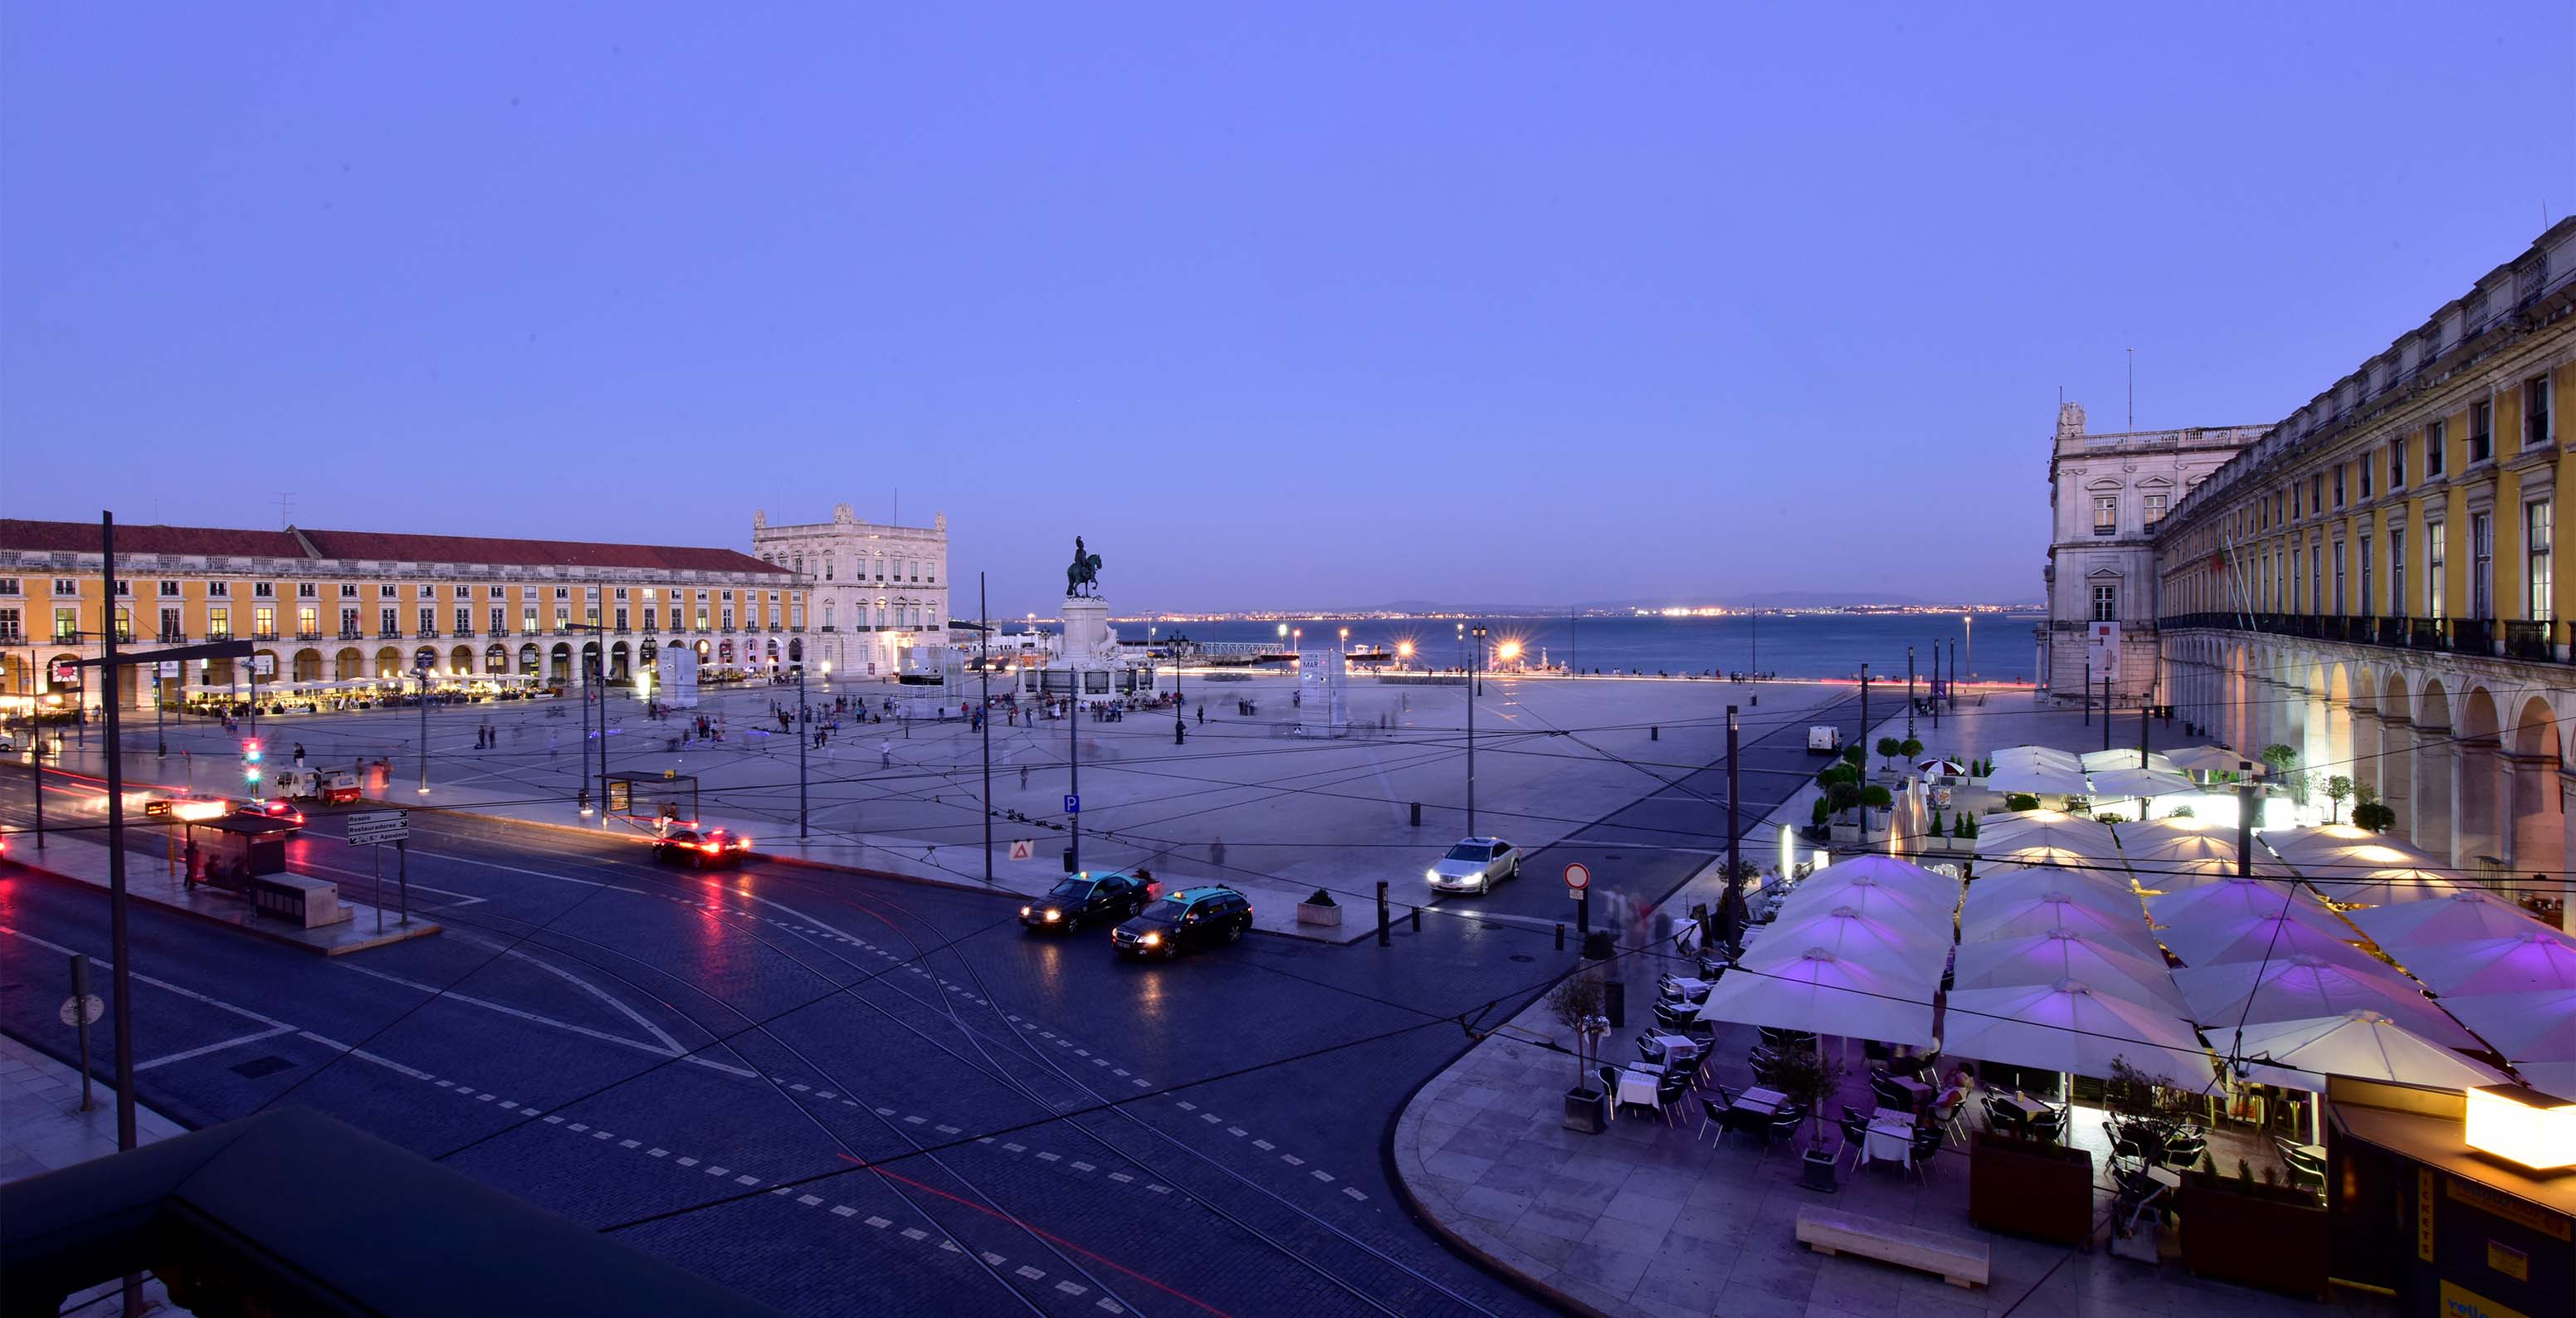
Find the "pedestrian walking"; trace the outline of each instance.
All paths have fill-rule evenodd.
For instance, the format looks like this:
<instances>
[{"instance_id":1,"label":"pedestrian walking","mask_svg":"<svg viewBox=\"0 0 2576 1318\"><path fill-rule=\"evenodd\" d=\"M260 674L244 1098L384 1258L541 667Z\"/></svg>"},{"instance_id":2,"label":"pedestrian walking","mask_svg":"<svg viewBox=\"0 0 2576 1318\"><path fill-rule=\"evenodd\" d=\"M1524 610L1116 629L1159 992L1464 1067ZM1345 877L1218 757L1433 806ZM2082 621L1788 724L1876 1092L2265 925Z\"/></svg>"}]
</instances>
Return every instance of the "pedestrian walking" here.
<instances>
[{"instance_id":1,"label":"pedestrian walking","mask_svg":"<svg viewBox=\"0 0 2576 1318\"><path fill-rule=\"evenodd\" d=\"M1019 788L1024 791L1029 787L1030 768L1024 764L1019 769Z\"/></svg>"},{"instance_id":2,"label":"pedestrian walking","mask_svg":"<svg viewBox=\"0 0 2576 1318\"><path fill-rule=\"evenodd\" d=\"M306 749L302 743L296 742L292 751L292 761L295 768L300 769L304 767L306 756Z\"/></svg>"},{"instance_id":3,"label":"pedestrian walking","mask_svg":"<svg viewBox=\"0 0 2576 1318\"><path fill-rule=\"evenodd\" d=\"M891 769L891 741L881 741L881 768Z\"/></svg>"},{"instance_id":4,"label":"pedestrian walking","mask_svg":"<svg viewBox=\"0 0 2576 1318\"><path fill-rule=\"evenodd\" d=\"M1220 835L1213 838L1209 846L1210 865L1222 871L1225 866L1226 847Z\"/></svg>"}]
</instances>

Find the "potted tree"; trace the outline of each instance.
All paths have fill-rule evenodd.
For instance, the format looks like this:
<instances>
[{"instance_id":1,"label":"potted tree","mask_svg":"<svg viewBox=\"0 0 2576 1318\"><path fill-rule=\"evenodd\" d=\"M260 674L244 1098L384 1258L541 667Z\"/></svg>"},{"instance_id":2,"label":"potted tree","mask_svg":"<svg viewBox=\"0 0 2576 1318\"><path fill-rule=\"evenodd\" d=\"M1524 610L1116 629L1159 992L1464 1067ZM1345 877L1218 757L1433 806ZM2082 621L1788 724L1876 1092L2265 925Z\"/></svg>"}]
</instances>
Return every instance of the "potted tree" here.
<instances>
[{"instance_id":1,"label":"potted tree","mask_svg":"<svg viewBox=\"0 0 2576 1318\"><path fill-rule=\"evenodd\" d=\"M1910 736L1900 743L1899 753L1910 766L1924 751L1924 743L1918 739Z\"/></svg>"},{"instance_id":2,"label":"potted tree","mask_svg":"<svg viewBox=\"0 0 2576 1318\"><path fill-rule=\"evenodd\" d=\"M2378 792L2366 783L2355 786L2354 824L2376 833L2385 833L2395 826L2396 817L2393 809L2380 800Z\"/></svg>"},{"instance_id":3,"label":"potted tree","mask_svg":"<svg viewBox=\"0 0 2576 1318\"><path fill-rule=\"evenodd\" d=\"M1602 982L1590 973L1578 973L1559 982L1546 999L1552 1017L1572 1033L1578 1066L1577 1084L1564 1093L1563 1126L1584 1133L1599 1133L1608 1127L1611 1096L1596 1085L1592 1061L1598 1040L1608 1033L1608 1019L1603 1013L1605 995Z\"/></svg>"},{"instance_id":4,"label":"potted tree","mask_svg":"<svg viewBox=\"0 0 2576 1318\"><path fill-rule=\"evenodd\" d=\"M1872 783L1861 789L1861 802L1864 812L1862 819L1862 834L1865 842L1883 816L1870 812L1883 812L1893 808L1893 796L1888 787L1882 784Z\"/></svg>"},{"instance_id":5,"label":"potted tree","mask_svg":"<svg viewBox=\"0 0 2576 1318\"><path fill-rule=\"evenodd\" d=\"M1903 743L1900 739L1891 735L1878 738L1875 744L1876 752L1887 762L1883 771L1890 774L1897 772L1896 760L1902 749Z\"/></svg>"},{"instance_id":6,"label":"potted tree","mask_svg":"<svg viewBox=\"0 0 2576 1318\"><path fill-rule=\"evenodd\" d=\"M1842 1058L1825 1056L1819 1045L1783 1053L1772 1069L1769 1085L1806 1110L1806 1119L1800 1128L1799 1141L1802 1148L1802 1186L1832 1193L1837 1187L1834 1153L1822 1145L1823 1107L1839 1093L1848 1068Z\"/></svg>"},{"instance_id":7,"label":"potted tree","mask_svg":"<svg viewBox=\"0 0 2576 1318\"><path fill-rule=\"evenodd\" d=\"M2343 802L2355 795L2355 782L2350 776L2338 774L2328 777L2324 787L2324 794L2330 802L2330 824L2340 823L2340 814Z\"/></svg>"}]
</instances>

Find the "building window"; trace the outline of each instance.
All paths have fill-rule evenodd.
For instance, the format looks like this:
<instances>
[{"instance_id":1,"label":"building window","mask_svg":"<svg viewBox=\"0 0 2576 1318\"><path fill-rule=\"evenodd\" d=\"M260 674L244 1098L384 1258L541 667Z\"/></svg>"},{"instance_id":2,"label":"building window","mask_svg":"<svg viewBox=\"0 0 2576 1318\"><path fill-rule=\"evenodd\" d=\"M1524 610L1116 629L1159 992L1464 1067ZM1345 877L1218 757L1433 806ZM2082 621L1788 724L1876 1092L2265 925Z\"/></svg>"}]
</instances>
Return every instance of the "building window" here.
<instances>
[{"instance_id":1,"label":"building window","mask_svg":"<svg viewBox=\"0 0 2576 1318\"><path fill-rule=\"evenodd\" d=\"M834 627L836 609L833 601L827 600L824 605L822 615L822 626L828 630Z\"/></svg>"},{"instance_id":2,"label":"building window","mask_svg":"<svg viewBox=\"0 0 2576 1318\"><path fill-rule=\"evenodd\" d=\"M2472 619L2493 618L2492 571L2493 549L2493 518L2490 512L2471 513L2470 525L2472 558L2471 591Z\"/></svg>"},{"instance_id":3,"label":"building window","mask_svg":"<svg viewBox=\"0 0 2576 1318\"><path fill-rule=\"evenodd\" d=\"M230 640L229 610L225 607L213 607L208 610L208 640Z\"/></svg>"},{"instance_id":4,"label":"building window","mask_svg":"<svg viewBox=\"0 0 2576 1318\"><path fill-rule=\"evenodd\" d=\"M275 634L275 610L273 606L260 606L254 609L254 635L262 639L272 638Z\"/></svg>"},{"instance_id":5,"label":"building window","mask_svg":"<svg viewBox=\"0 0 2576 1318\"><path fill-rule=\"evenodd\" d=\"M2302 584L2304 580L2302 569L2304 554L2302 546L2293 545L2290 551L2290 612L2297 613L2305 611L2302 599Z\"/></svg>"},{"instance_id":6,"label":"building window","mask_svg":"<svg viewBox=\"0 0 2576 1318\"><path fill-rule=\"evenodd\" d=\"M339 586L339 597L345 599L352 599L359 597L359 591L356 584L344 583Z\"/></svg>"},{"instance_id":7,"label":"building window","mask_svg":"<svg viewBox=\"0 0 2576 1318\"><path fill-rule=\"evenodd\" d=\"M2526 589L2526 617L2536 621L2548 621L2554 618L2552 546L2552 505L2546 500L2529 502L2525 505Z\"/></svg>"},{"instance_id":8,"label":"building window","mask_svg":"<svg viewBox=\"0 0 2576 1318\"><path fill-rule=\"evenodd\" d=\"M2105 584L2092 587L2092 620L2099 622L2119 622L2118 603L2119 587L2115 584Z\"/></svg>"},{"instance_id":9,"label":"building window","mask_svg":"<svg viewBox=\"0 0 2576 1318\"><path fill-rule=\"evenodd\" d=\"M532 605L522 605L522 634L535 635L539 630L539 610Z\"/></svg>"},{"instance_id":10,"label":"building window","mask_svg":"<svg viewBox=\"0 0 2576 1318\"><path fill-rule=\"evenodd\" d=\"M472 611L470 606L461 605L455 608L455 630L458 635L470 635L472 631L471 617Z\"/></svg>"},{"instance_id":11,"label":"building window","mask_svg":"<svg viewBox=\"0 0 2576 1318\"><path fill-rule=\"evenodd\" d=\"M313 606L299 606L297 610L298 627L299 635L308 639L318 634L318 608Z\"/></svg>"},{"instance_id":12,"label":"building window","mask_svg":"<svg viewBox=\"0 0 2576 1318\"><path fill-rule=\"evenodd\" d=\"M2402 438L2390 444L2388 452L2388 472L2387 483L2392 490L2402 488L2405 483L2405 465L2407 446L2407 441Z\"/></svg>"},{"instance_id":13,"label":"building window","mask_svg":"<svg viewBox=\"0 0 2576 1318\"><path fill-rule=\"evenodd\" d=\"M2093 533L2097 536L2110 536L2117 534L2118 508L2118 498L2112 495L2098 495L2093 498Z\"/></svg>"},{"instance_id":14,"label":"building window","mask_svg":"<svg viewBox=\"0 0 2576 1318\"><path fill-rule=\"evenodd\" d=\"M558 603L555 609L554 630L558 633L568 632L570 628L570 615L568 605Z\"/></svg>"},{"instance_id":15,"label":"building window","mask_svg":"<svg viewBox=\"0 0 2576 1318\"><path fill-rule=\"evenodd\" d=\"M397 597L398 593L396 586L389 584L380 584L378 594L379 599L393 599Z\"/></svg>"},{"instance_id":16,"label":"building window","mask_svg":"<svg viewBox=\"0 0 2576 1318\"><path fill-rule=\"evenodd\" d=\"M489 631L496 636L507 634L506 618L507 614L506 606L496 606L489 609Z\"/></svg>"},{"instance_id":17,"label":"building window","mask_svg":"<svg viewBox=\"0 0 2576 1318\"><path fill-rule=\"evenodd\" d=\"M2346 587L2346 567L2345 544L2339 539L2333 543L2333 592L2334 614L2340 616L2348 614Z\"/></svg>"},{"instance_id":18,"label":"building window","mask_svg":"<svg viewBox=\"0 0 2576 1318\"><path fill-rule=\"evenodd\" d=\"M2493 411L2491 402L2481 401L2470 404L2469 429L2466 439L2466 460L2470 465L2486 461L2492 456L2493 446L2492 423Z\"/></svg>"},{"instance_id":19,"label":"building window","mask_svg":"<svg viewBox=\"0 0 2576 1318\"><path fill-rule=\"evenodd\" d=\"M76 639L79 631L78 608L74 607L57 607L54 611L54 639L59 642L69 642Z\"/></svg>"},{"instance_id":20,"label":"building window","mask_svg":"<svg viewBox=\"0 0 2576 1318\"><path fill-rule=\"evenodd\" d=\"M621 633L629 630L629 614L627 608L619 607L614 610L614 629Z\"/></svg>"},{"instance_id":21,"label":"building window","mask_svg":"<svg viewBox=\"0 0 2576 1318\"><path fill-rule=\"evenodd\" d=\"M177 598L181 595L180 584L177 580L163 580L159 582L158 595L167 598Z\"/></svg>"},{"instance_id":22,"label":"building window","mask_svg":"<svg viewBox=\"0 0 2576 1318\"><path fill-rule=\"evenodd\" d=\"M166 642L175 642L183 638L182 612L179 608L165 607L159 610L160 620L159 633L162 640Z\"/></svg>"},{"instance_id":23,"label":"building window","mask_svg":"<svg viewBox=\"0 0 2576 1318\"><path fill-rule=\"evenodd\" d=\"M2428 478L2443 476L2446 468L2447 451L2447 419L2430 422L2425 432L2426 444L2424 471Z\"/></svg>"},{"instance_id":24,"label":"building window","mask_svg":"<svg viewBox=\"0 0 2576 1318\"><path fill-rule=\"evenodd\" d=\"M2310 574L2307 585L2307 595L2310 611L2321 613L2325 610L2326 598L2324 585L2325 549L2323 544L2312 541L2309 547Z\"/></svg>"},{"instance_id":25,"label":"building window","mask_svg":"<svg viewBox=\"0 0 2576 1318\"><path fill-rule=\"evenodd\" d=\"M380 636L389 638L399 635L398 610L393 607L382 607L380 611Z\"/></svg>"},{"instance_id":26,"label":"building window","mask_svg":"<svg viewBox=\"0 0 2576 1318\"><path fill-rule=\"evenodd\" d=\"M701 598L696 603L694 628L701 633L708 630L709 611L702 594Z\"/></svg>"},{"instance_id":27,"label":"building window","mask_svg":"<svg viewBox=\"0 0 2576 1318\"><path fill-rule=\"evenodd\" d=\"M2360 497L2365 500L2371 498L2373 493L2373 468L2376 454L2366 454L2356 461Z\"/></svg>"},{"instance_id":28,"label":"building window","mask_svg":"<svg viewBox=\"0 0 2576 1318\"><path fill-rule=\"evenodd\" d=\"M658 630L658 607L648 603L642 611L642 627L648 633Z\"/></svg>"},{"instance_id":29,"label":"building window","mask_svg":"<svg viewBox=\"0 0 2576 1318\"><path fill-rule=\"evenodd\" d=\"M730 632L735 629L734 612L732 606L728 605L722 609L721 624L723 630Z\"/></svg>"},{"instance_id":30,"label":"building window","mask_svg":"<svg viewBox=\"0 0 2576 1318\"><path fill-rule=\"evenodd\" d=\"M2161 493L2149 493L2144 496L2144 530L2149 533L2153 533L2166 514L2169 496Z\"/></svg>"},{"instance_id":31,"label":"building window","mask_svg":"<svg viewBox=\"0 0 2576 1318\"><path fill-rule=\"evenodd\" d=\"M419 634L425 636L436 635L435 612L434 607L423 607L418 610Z\"/></svg>"},{"instance_id":32,"label":"building window","mask_svg":"<svg viewBox=\"0 0 2576 1318\"><path fill-rule=\"evenodd\" d=\"M15 642L21 641L21 610L15 607L0 608L0 640Z\"/></svg>"},{"instance_id":33,"label":"building window","mask_svg":"<svg viewBox=\"0 0 2576 1318\"><path fill-rule=\"evenodd\" d=\"M209 582L207 592L210 597L217 598L225 598L229 596L229 583L224 581Z\"/></svg>"},{"instance_id":34,"label":"building window","mask_svg":"<svg viewBox=\"0 0 2576 1318\"><path fill-rule=\"evenodd\" d=\"M2344 464L2338 462L2333 471L2333 507L2341 508L2347 505L2346 479L2346 469Z\"/></svg>"},{"instance_id":35,"label":"building window","mask_svg":"<svg viewBox=\"0 0 2576 1318\"><path fill-rule=\"evenodd\" d=\"M340 631L343 639L353 639L360 633L359 612L357 608L345 607L340 610Z\"/></svg>"},{"instance_id":36,"label":"building window","mask_svg":"<svg viewBox=\"0 0 2576 1318\"><path fill-rule=\"evenodd\" d=\"M2402 527L2391 526L2388 531L2389 607L2391 615L2403 616L2409 612L2405 578L2405 533Z\"/></svg>"},{"instance_id":37,"label":"building window","mask_svg":"<svg viewBox=\"0 0 2576 1318\"><path fill-rule=\"evenodd\" d=\"M2426 525L2428 606L2427 616L2436 621L2447 619L2447 560L2446 525L2440 521L2428 521Z\"/></svg>"},{"instance_id":38,"label":"building window","mask_svg":"<svg viewBox=\"0 0 2576 1318\"><path fill-rule=\"evenodd\" d=\"M836 557L826 557L823 561L823 574L826 581L834 580Z\"/></svg>"}]
</instances>

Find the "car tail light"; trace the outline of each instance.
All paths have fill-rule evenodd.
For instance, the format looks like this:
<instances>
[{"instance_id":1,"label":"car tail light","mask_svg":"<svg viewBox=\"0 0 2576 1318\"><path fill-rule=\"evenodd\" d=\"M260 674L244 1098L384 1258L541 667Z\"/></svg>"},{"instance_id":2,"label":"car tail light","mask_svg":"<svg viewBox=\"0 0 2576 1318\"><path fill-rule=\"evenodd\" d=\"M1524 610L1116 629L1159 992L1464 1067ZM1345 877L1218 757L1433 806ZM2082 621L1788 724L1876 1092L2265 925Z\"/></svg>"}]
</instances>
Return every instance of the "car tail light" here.
<instances>
[{"instance_id":1,"label":"car tail light","mask_svg":"<svg viewBox=\"0 0 2576 1318\"><path fill-rule=\"evenodd\" d=\"M718 844L710 842L701 844L701 851L711 854L718 852L720 848Z\"/></svg>"}]
</instances>

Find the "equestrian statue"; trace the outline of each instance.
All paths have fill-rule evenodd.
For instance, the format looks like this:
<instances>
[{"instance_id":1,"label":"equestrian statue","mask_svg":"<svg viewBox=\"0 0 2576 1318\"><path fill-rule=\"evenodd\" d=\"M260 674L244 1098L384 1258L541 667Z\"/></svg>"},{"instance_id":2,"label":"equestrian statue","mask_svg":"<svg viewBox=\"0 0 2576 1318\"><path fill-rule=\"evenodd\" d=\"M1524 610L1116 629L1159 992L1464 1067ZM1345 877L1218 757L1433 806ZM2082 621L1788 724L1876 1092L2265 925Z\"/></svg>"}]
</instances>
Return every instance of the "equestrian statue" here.
<instances>
[{"instance_id":1,"label":"equestrian statue","mask_svg":"<svg viewBox=\"0 0 2576 1318\"><path fill-rule=\"evenodd\" d=\"M1083 538L1077 534L1075 556L1067 571L1069 598L1087 595L1097 596L1098 574L1103 561L1099 555L1086 553Z\"/></svg>"}]
</instances>

